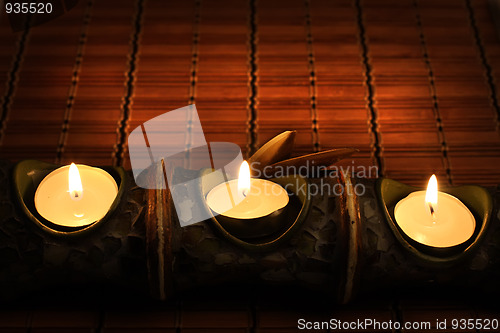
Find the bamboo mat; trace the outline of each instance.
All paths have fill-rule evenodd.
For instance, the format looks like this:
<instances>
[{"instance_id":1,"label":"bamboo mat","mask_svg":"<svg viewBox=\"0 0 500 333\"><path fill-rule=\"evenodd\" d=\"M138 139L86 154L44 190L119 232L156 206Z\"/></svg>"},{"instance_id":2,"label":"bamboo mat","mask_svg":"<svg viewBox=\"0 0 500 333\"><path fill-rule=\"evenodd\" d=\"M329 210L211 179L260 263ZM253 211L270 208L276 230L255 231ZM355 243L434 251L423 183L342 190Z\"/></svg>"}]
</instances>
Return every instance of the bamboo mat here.
<instances>
[{"instance_id":1,"label":"bamboo mat","mask_svg":"<svg viewBox=\"0 0 500 333\"><path fill-rule=\"evenodd\" d=\"M62 17L16 34L9 29L5 15L1 17L0 80L1 111L0 116L0 157L16 160L31 158L60 163L77 162L102 165L116 164L130 167L126 143L128 133L142 123L169 110L196 103L208 141L231 141L239 144L248 156L267 140L283 130L298 130L296 155L330 148L355 147L361 151L353 160L356 165L377 165L381 175L414 184L423 184L432 172L437 173L443 182L491 185L500 183L499 89L500 48L486 0L357 0L193 1L169 2L149 0L105 1L81 0L77 6Z\"/></svg>"}]
</instances>

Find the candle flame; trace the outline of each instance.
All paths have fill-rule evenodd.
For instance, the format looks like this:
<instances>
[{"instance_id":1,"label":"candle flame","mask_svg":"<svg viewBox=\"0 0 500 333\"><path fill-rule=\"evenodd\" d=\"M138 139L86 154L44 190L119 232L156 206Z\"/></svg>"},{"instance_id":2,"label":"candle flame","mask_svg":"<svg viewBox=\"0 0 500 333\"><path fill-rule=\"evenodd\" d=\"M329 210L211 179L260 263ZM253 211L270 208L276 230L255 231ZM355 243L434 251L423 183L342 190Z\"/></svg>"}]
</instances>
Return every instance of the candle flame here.
<instances>
[{"instance_id":1,"label":"candle flame","mask_svg":"<svg viewBox=\"0 0 500 333\"><path fill-rule=\"evenodd\" d=\"M249 165L247 161L243 161L243 162L240 167L239 173L238 184L238 192L243 194L246 198L246 196L250 190L251 185L250 184L250 170Z\"/></svg>"},{"instance_id":2,"label":"candle flame","mask_svg":"<svg viewBox=\"0 0 500 333\"><path fill-rule=\"evenodd\" d=\"M72 200L80 200L83 196L83 189L80 174L78 170L78 167L73 163L71 163L69 170L69 184L68 188L69 190L69 194Z\"/></svg>"},{"instance_id":3,"label":"candle flame","mask_svg":"<svg viewBox=\"0 0 500 333\"><path fill-rule=\"evenodd\" d=\"M438 188L437 179L435 175L433 174L430 178L428 184L426 193L425 200L429 207L432 217L435 218L435 214L437 210L438 198Z\"/></svg>"}]
</instances>

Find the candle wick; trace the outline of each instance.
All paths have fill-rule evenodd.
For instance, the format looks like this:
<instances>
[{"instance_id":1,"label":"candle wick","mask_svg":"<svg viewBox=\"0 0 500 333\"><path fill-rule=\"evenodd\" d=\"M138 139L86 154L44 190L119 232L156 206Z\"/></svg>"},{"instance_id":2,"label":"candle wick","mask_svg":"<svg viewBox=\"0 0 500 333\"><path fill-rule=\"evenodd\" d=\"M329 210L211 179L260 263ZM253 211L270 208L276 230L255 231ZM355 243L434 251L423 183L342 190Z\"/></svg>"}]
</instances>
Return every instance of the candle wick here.
<instances>
[{"instance_id":1,"label":"candle wick","mask_svg":"<svg viewBox=\"0 0 500 333\"><path fill-rule=\"evenodd\" d=\"M436 215L435 210L432 204L429 203L430 214L431 214L433 220L437 219L436 218Z\"/></svg>"},{"instance_id":2,"label":"candle wick","mask_svg":"<svg viewBox=\"0 0 500 333\"><path fill-rule=\"evenodd\" d=\"M248 194L249 190L247 189L243 189L242 192L243 196L246 198Z\"/></svg>"},{"instance_id":3,"label":"candle wick","mask_svg":"<svg viewBox=\"0 0 500 333\"><path fill-rule=\"evenodd\" d=\"M77 201L81 200L83 197L83 191L78 191L72 190L74 191L70 191L69 194L72 200Z\"/></svg>"}]
</instances>

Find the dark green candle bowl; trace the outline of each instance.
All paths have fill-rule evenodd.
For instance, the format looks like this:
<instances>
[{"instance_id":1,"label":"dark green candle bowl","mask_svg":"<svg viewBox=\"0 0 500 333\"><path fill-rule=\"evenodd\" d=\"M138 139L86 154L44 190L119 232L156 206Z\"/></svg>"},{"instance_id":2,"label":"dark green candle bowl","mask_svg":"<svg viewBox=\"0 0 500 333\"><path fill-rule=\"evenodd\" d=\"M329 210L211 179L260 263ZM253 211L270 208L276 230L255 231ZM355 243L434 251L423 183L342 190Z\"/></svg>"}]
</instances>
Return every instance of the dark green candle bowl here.
<instances>
[{"instance_id":1,"label":"dark green candle bowl","mask_svg":"<svg viewBox=\"0 0 500 333\"><path fill-rule=\"evenodd\" d=\"M229 217L221 214L217 215L212 212L219 224L231 234L236 237L243 239L250 239L266 237L278 232L282 227L284 222L286 223L287 212L292 201L289 201L286 206L267 215L258 218L242 219ZM293 202L297 202L294 199Z\"/></svg>"},{"instance_id":2,"label":"dark green candle bowl","mask_svg":"<svg viewBox=\"0 0 500 333\"><path fill-rule=\"evenodd\" d=\"M13 170L13 181L14 191L21 209L32 222L46 232L55 235L61 235L65 236L74 235L81 235L96 227L109 218L115 210L120 202L120 199L124 191L124 187L126 174L124 169L120 167L100 167L110 174L116 182L118 188L118 192L106 215L101 219L91 224L79 227L70 227L57 225L45 219L37 212L34 201L35 193L37 188L40 183L47 175L62 166L34 160L25 160L16 164Z\"/></svg>"},{"instance_id":3,"label":"dark green candle bowl","mask_svg":"<svg viewBox=\"0 0 500 333\"><path fill-rule=\"evenodd\" d=\"M266 251L275 248L292 237L295 231L302 225L309 211L310 201L308 190L307 181L304 177L294 175L271 179L270 180L284 187L290 193L290 200L286 206L266 216L254 219L239 219L231 218L221 215L214 215L205 201L206 208L210 213L211 216L210 221L216 230L226 239L236 245L244 248L250 251ZM224 179L213 179L202 183L202 194L205 198L210 190L225 180Z\"/></svg>"},{"instance_id":4,"label":"dark green candle bowl","mask_svg":"<svg viewBox=\"0 0 500 333\"><path fill-rule=\"evenodd\" d=\"M406 185L397 181L385 178L379 178L376 187L379 203L381 208L389 226L398 242L415 258L422 264L439 268L450 267L470 257L478 247L485 235L489 224L493 206L492 199L489 193L485 188L474 185L470 185L440 188L439 191L447 193L457 198L464 203L474 216L476 224L474 233L471 238L464 243L449 247L442 248L429 246L419 243L408 236L403 232L395 220L394 213L394 209L397 203L413 192L426 189Z\"/></svg>"}]
</instances>

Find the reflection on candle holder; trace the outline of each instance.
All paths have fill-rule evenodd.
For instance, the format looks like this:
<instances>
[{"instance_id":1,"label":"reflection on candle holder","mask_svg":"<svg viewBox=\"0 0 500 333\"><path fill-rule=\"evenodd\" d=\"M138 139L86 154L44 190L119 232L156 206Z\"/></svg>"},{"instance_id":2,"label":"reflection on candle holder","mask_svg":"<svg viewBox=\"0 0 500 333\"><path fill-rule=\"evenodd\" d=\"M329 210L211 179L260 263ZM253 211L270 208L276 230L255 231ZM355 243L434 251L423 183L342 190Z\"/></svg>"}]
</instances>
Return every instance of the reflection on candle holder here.
<instances>
[{"instance_id":1,"label":"reflection on candle holder","mask_svg":"<svg viewBox=\"0 0 500 333\"><path fill-rule=\"evenodd\" d=\"M447 247L438 247L425 245L414 240L403 232L395 219L394 212L396 204L411 194L423 189L414 187L386 178L379 178L376 187L380 206L386 218L388 224L398 242L412 255L418 259L421 263L438 267L448 267L460 262L470 256L478 246L485 235L485 232L488 227L493 206L491 197L487 190L479 186L470 185L440 189L441 191L457 198L470 210L475 219L475 230L471 237L463 243Z\"/></svg>"},{"instance_id":2,"label":"reflection on candle holder","mask_svg":"<svg viewBox=\"0 0 500 333\"><path fill-rule=\"evenodd\" d=\"M53 171L60 168L60 166L39 161L33 160L26 160L20 162L14 167L13 178L14 189L19 205L28 218L45 231L57 235L79 235L86 231L95 227L103 222L114 212L118 205L124 190L124 186L126 176L123 168L117 167L102 167L113 179L118 187L118 192L107 212L102 218L83 225L74 226L62 225L52 222L43 217L37 210L35 206L35 193L41 182ZM66 196L70 199L69 192L65 191ZM80 212L74 212L78 215Z\"/></svg>"}]
</instances>

